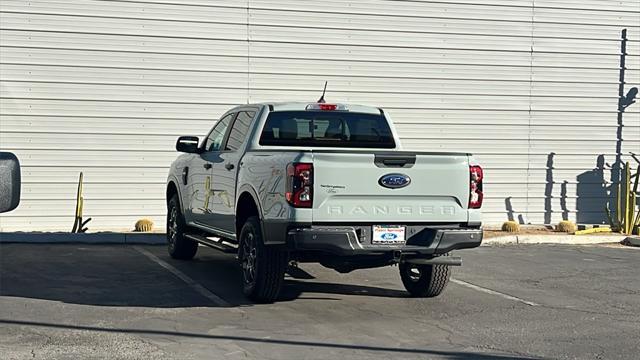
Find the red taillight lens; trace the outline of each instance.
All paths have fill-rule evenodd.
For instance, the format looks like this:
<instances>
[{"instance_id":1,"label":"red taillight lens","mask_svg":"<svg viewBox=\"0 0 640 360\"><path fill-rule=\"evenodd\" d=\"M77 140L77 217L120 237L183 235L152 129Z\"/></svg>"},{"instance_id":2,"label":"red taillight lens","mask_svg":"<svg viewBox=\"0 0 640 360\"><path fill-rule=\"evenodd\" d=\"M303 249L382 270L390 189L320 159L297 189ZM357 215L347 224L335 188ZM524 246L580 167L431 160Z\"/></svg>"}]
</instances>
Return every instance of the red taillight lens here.
<instances>
[{"instance_id":1,"label":"red taillight lens","mask_svg":"<svg viewBox=\"0 0 640 360\"><path fill-rule=\"evenodd\" d=\"M470 194L468 207L472 209L477 209L481 208L483 200L483 169L479 166L475 165L469 167L470 175Z\"/></svg>"},{"instance_id":2,"label":"red taillight lens","mask_svg":"<svg viewBox=\"0 0 640 360\"><path fill-rule=\"evenodd\" d=\"M348 110L347 106L343 104L339 104L317 103L311 103L306 106L306 110L321 111L348 111Z\"/></svg>"},{"instance_id":3,"label":"red taillight lens","mask_svg":"<svg viewBox=\"0 0 640 360\"><path fill-rule=\"evenodd\" d=\"M318 106L320 110L329 111L333 111L337 109L337 105L335 104L322 104L322 103Z\"/></svg>"},{"instance_id":4,"label":"red taillight lens","mask_svg":"<svg viewBox=\"0 0 640 360\"><path fill-rule=\"evenodd\" d=\"M287 166L287 189L285 193L286 200L294 207L307 208L312 207L313 193L313 165L310 163L292 163Z\"/></svg>"}]
</instances>

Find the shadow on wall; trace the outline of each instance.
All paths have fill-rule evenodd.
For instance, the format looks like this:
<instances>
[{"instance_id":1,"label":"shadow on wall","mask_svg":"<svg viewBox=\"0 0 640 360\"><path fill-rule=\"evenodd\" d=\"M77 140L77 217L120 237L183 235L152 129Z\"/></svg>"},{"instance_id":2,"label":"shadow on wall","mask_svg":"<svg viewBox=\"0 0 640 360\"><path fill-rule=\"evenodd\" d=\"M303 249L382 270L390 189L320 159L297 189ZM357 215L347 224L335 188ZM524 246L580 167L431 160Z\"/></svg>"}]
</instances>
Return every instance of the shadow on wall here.
<instances>
[{"instance_id":1,"label":"shadow on wall","mask_svg":"<svg viewBox=\"0 0 640 360\"><path fill-rule=\"evenodd\" d=\"M544 224L551 224L552 212L552 202L553 184L554 186L553 172L554 166L553 168L555 154L556 153L552 152L548 154L546 166L545 196L544 207L545 211L544 220Z\"/></svg>"},{"instance_id":2,"label":"shadow on wall","mask_svg":"<svg viewBox=\"0 0 640 360\"><path fill-rule=\"evenodd\" d=\"M619 183L626 181L622 175L623 162L622 157L623 125L623 116L626 108L635 102L634 99L638 92L637 88L633 88L625 95L625 84L627 30L623 29L621 34L620 65L618 87L617 118L615 161L611 164L606 164L603 154L597 156L595 168L579 174L576 179L577 186L576 191L576 222L580 224L598 224L609 223L605 210L608 203L613 219L617 216L616 201ZM544 224L551 224L553 215L554 160L557 153L551 151L547 157L545 180L544 205ZM569 220L570 211L567 202L569 182L565 180L561 182L560 205L563 220ZM506 197L505 202L507 216L510 221L514 221L514 211L511 201L511 197ZM519 223L523 224L527 221L519 214ZM609 181L605 180L605 171L609 171ZM630 155L640 163L634 154Z\"/></svg>"},{"instance_id":3,"label":"shadow on wall","mask_svg":"<svg viewBox=\"0 0 640 360\"><path fill-rule=\"evenodd\" d=\"M505 198L505 205L507 212L507 216L509 221L515 221L515 212L512 203L512 197L509 197ZM525 224L525 220L523 215L519 213L518 217L518 221L520 225Z\"/></svg>"},{"instance_id":4,"label":"shadow on wall","mask_svg":"<svg viewBox=\"0 0 640 360\"><path fill-rule=\"evenodd\" d=\"M631 88L629 93L625 95L625 86L626 58L627 30L623 29L621 33L620 62L618 87L617 120L615 161L612 165L605 164L605 155L598 155L596 163L596 168L578 175L577 180L578 184L577 193L578 198L576 206L578 223L597 224L608 222L605 210L608 202L613 219L617 216L616 200L618 193L618 184L627 181L622 175L623 164L622 157L623 127L624 127L623 116L627 107L634 103L634 99L637 93L637 88ZM606 165L610 168L610 182L605 182L604 175ZM636 154L631 154L634 159Z\"/></svg>"},{"instance_id":5,"label":"shadow on wall","mask_svg":"<svg viewBox=\"0 0 640 360\"><path fill-rule=\"evenodd\" d=\"M551 224L553 212L553 208L552 204L553 198L553 187L556 183L553 179L553 161L557 153L551 152L547 157L547 163L546 178L544 190L544 224ZM562 209L562 220L569 220L569 208L567 204L567 189L569 182L565 180L560 185L560 209ZM604 181L604 177L602 175L599 184L602 185ZM578 176L578 188L580 188L580 176ZM604 166L604 156L602 156L602 166ZM580 195L578 189L578 198ZM591 189L587 189L588 192ZM577 204L575 208L578 208ZM594 195L595 196L601 196L599 195Z\"/></svg>"},{"instance_id":6,"label":"shadow on wall","mask_svg":"<svg viewBox=\"0 0 640 360\"><path fill-rule=\"evenodd\" d=\"M567 189L568 181L564 180L561 186L561 194L560 203L562 211L562 220L565 221L569 220L569 211L567 205Z\"/></svg>"},{"instance_id":7,"label":"shadow on wall","mask_svg":"<svg viewBox=\"0 0 640 360\"><path fill-rule=\"evenodd\" d=\"M545 194L545 202L544 206L545 210L544 220L544 224L551 224L552 222L553 209L552 207L554 180L553 169L554 171L554 158L556 153L552 152L547 155L546 171ZM561 184L560 199L560 203L562 220L569 220L569 209L567 203L567 195L568 181L564 180Z\"/></svg>"},{"instance_id":8,"label":"shadow on wall","mask_svg":"<svg viewBox=\"0 0 640 360\"><path fill-rule=\"evenodd\" d=\"M605 207L610 200L615 198L615 194L617 183L611 183L607 189L607 183L604 178L605 170L605 159L604 155L598 155L596 163L596 168L582 173L577 176L577 181L576 222L586 224L599 224L608 222L605 211ZM614 164L612 171L616 168Z\"/></svg>"},{"instance_id":9,"label":"shadow on wall","mask_svg":"<svg viewBox=\"0 0 640 360\"><path fill-rule=\"evenodd\" d=\"M595 168L579 174L576 178L577 185L576 192L576 223L583 224L603 224L608 223L605 209L609 203L613 217L615 213L615 202L618 184L621 180L618 173L622 163L617 161L610 165L605 163L605 155L601 154L597 156ZM549 153L547 161L545 192L545 214L544 218L545 224L551 224L554 209L552 205L554 181L553 170L553 163L556 153ZM569 181L564 180L561 184L560 199L560 206L563 220L569 220L569 207L567 202ZM510 198L506 198L506 203L509 220L513 219L513 209L510 202ZM610 168L610 181L605 180L605 172Z\"/></svg>"},{"instance_id":10,"label":"shadow on wall","mask_svg":"<svg viewBox=\"0 0 640 360\"><path fill-rule=\"evenodd\" d=\"M609 205L613 218L616 211L615 201L620 181L623 181L619 172L623 165L618 156L613 164L606 164L604 154L597 155L595 168L579 174L576 178L577 185L576 192L576 223L583 224L608 224L605 208ZM551 152L547 157L545 181L544 206L544 224L551 225L554 210L553 205L553 190L556 183L553 175L555 153ZM567 202L569 181L564 180L560 185L560 207L562 219L569 220L570 209ZM505 204L508 221L516 221L516 211L513 206L511 197L506 197ZM524 217L520 212L517 221L521 224L527 223ZM605 180L605 174L610 170L610 181Z\"/></svg>"}]
</instances>

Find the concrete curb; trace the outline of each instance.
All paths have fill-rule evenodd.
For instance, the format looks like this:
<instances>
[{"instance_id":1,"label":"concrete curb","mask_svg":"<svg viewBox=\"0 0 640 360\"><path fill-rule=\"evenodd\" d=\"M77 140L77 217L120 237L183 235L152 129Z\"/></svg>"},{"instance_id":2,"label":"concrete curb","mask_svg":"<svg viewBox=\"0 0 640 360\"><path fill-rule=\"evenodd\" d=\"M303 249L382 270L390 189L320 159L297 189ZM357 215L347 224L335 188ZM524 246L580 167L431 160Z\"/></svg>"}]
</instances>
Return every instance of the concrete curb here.
<instances>
[{"instance_id":1,"label":"concrete curb","mask_svg":"<svg viewBox=\"0 0 640 360\"><path fill-rule=\"evenodd\" d=\"M164 233L128 233L106 232L88 233L40 232L13 232L9 233L0 233L0 243L71 243L94 244L166 244L166 238Z\"/></svg>"},{"instance_id":2,"label":"concrete curb","mask_svg":"<svg viewBox=\"0 0 640 360\"><path fill-rule=\"evenodd\" d=\"M518 244L555 244L582 245L608 243L619 243L625 239L626 235L541 235L508 235L483 240L482 245L495 245Z\"/></svg>"}]
</instances>

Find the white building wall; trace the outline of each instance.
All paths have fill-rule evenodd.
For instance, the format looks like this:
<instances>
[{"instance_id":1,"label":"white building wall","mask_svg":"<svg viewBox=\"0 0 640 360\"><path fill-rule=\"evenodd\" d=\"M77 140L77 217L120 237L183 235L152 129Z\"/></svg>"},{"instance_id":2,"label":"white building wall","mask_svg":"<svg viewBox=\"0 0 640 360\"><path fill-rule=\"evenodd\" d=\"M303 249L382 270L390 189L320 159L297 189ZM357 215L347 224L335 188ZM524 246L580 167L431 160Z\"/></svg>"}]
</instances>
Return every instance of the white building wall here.
<instances>
[{"instance_id":1,"label":"white building wall","mask_svg":"<svg viewBox=\"0 0 640 360\"><path fill-rule=\"evenodd\" d=\"M205 134L217 117L232 105L250 102L288 100L316 101L324 81L329 80L327 99L384 106L391 113L407 149L471 151L486 167L485 223L498 223L508 219L507 202L513 207L513 215L531 223L558 222L565 211L570 220L602 220L602 205L607 195L600 183L611 179L610 169L594 172L599 154L611 165L616 158L618 77L620 62L620 30L628 28L626 81L631 85L640 85L640 1L566 1L520 0L397 1L375 0L345 1L91 1L1 1L0 5L0 148L16 152L23 165L23 201L18 209L0 217L0 231L71 230L78 172L85 172L85 217L91 217L90 230L125 230L141 217L152 217L160 227L164 220L164 186L168 166L176 155L173 142L181 134ZM625 113L621 147L623 153L640 152L640 105L634 104ZM552 168L547 166L553 152Z\"/></svg>"}]
</instances>

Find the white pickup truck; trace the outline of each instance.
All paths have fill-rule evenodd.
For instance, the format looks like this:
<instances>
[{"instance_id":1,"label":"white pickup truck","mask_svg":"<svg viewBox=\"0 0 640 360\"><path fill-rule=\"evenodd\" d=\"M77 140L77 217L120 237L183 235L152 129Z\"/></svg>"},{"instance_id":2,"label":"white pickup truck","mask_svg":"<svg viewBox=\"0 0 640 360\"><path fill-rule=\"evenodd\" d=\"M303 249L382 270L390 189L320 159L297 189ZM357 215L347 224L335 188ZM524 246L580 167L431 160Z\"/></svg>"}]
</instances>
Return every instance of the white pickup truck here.
<instances>
[{"instance_id":1,"label":"white pickup truck","mask_svg":"<svg viewBox=\"0 0 640 360\"><path fill-rule=\"evenodd\" d=\"M403 285L412 296L430 297L439 295L448 283L451 266L462 265L459 257L447 256L452 250L477 247L482 241L481 216L483 171L470 154L401 151L398 137L389 116L380 108L357 105L318 103L267 103L238 106L225 113L202 141L193 136L180 136L175 147L183 154L172 163L166 188L168 252L175 259L192 259L200 243L227 252L237 253L242 272L244 294L256 302L270 302L277 299L288 266L301 262L316 262L340 272L398 264Z\"/></svg>"}]
</instances>

